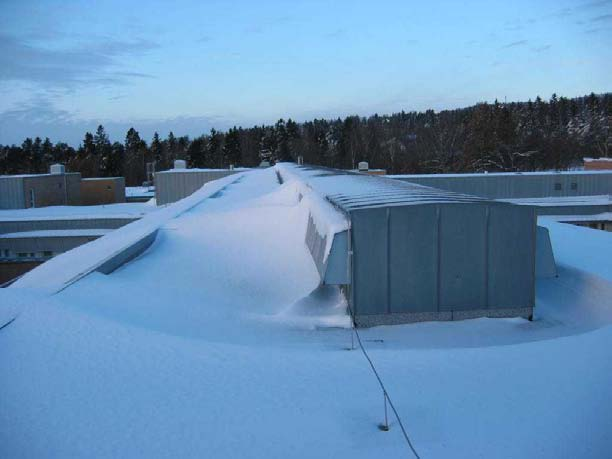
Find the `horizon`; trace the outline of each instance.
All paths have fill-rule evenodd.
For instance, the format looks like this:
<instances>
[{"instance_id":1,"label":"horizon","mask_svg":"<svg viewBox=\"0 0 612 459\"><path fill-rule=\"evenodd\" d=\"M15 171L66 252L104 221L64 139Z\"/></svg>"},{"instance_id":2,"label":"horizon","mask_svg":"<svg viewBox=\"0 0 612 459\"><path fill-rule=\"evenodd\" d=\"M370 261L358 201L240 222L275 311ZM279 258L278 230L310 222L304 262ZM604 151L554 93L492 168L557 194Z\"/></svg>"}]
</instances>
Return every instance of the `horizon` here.
<instances>
[{"instance_id":1,"label":"horizon","mask_svg":"<svg viewBox=\"0 0 612 459\"><path fill-rule=\"evenodd\" d=\"M247 130L260 126L272 126L281 119L285 121L291 120L299 124L312 121L316 119L332 122L354 116L366 119L373 116L388 117L401 113L423 113L430 110L437 114L448 111L469 109L480 104L492 104L496 102L500 104L525 104L529 102L534 102L539 96L545 103L549 103L551 97L542 97L538 94L536 97L518 101L500 101L496 99L492 101L479 101L471 105L449 108L444 108L440 110L430 109L415 111L402 110L390 113L372 113L364 115L358 114L347 114L343 116L324 118L314 118L302 120L281 117L268 123L259 123L247 125L229 124L221 129L212 124L208 130L200 132L195 131L191 134L185 134L171 127L167 132L156 129L154 124L144 126L142 130L135 124L110 122L110 126L101 123L94 125L90 128L83 131L80 139L74 144L61 139L54 141L49 136L30 135L13 144L0 144L6 146L19 146L28 138L34 141L37 137L43 141L48 137L54 144L64 143L76 149L82 147L84 135L88 133L94 134L99 126L102 126L111 143L118 142L122 144L127 133L131 128L135 129L143 141L149 146L153 137L157 133L161 139L165 139L171 132L176 138L187 137L191 140L210 134L212 128L218 132L226 134L229 129L235 128ZM588 97L593 93L570 97L554 94L560 99L575 100ZM172 121L171 125L180 125L180 118ZM597 93L598 98L610 93Z\"/></svg>"},{"instance_id":2,"label":"horizon","mask_svg":"<svg viewBox=\"0 0 612 459\"><path fill-rule=\"evenodd\" d=\"M94 7L78 0L62 6L62 16L53 14L61 2L6 2L0 37L0 144L19 144L27 137L41 137L78 146L84 134L104 125L112 141L121 141L132 125L148 142L154 133L196 136L214 129L271 124L280 118L303 122L314 118L327 119L428 110L452 110L494 100L520 102L540 96L546 101L553 93L569 98L610 92L609 75L612 70L612 1L544 1L534 5L525 0L510 4L478 1L465 6L446 1L438 1L438 8L388 1L374 5L346 3L296 2L288 8L277 0L255 5L245 2L230 7L222 2L187 2L166 11L162 2L138 2L125 7L116 1Z\"/></svg>"}]
</instances>

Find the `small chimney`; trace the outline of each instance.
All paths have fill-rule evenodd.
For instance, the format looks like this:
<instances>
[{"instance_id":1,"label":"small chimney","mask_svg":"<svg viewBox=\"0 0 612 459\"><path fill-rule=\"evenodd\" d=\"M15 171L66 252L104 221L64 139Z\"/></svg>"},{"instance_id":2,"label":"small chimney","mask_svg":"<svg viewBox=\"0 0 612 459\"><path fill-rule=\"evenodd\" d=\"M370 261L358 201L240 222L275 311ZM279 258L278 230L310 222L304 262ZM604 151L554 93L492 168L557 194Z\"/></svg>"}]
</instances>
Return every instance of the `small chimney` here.
<instances>
[{"instance_id":1,"label":"small chimney","mask_svg":"<svg viewBox=\"0 0 612 459\"><path fill-rule=\"evenodd\" d=\"M174 163L174 169L186 169L186 161L184 160L175 160Z\"/></svg>"},{"instance_id":2,"label":"small chimney","mask_svg":"<svg viewBox=\"0 0 612 459\"><path fill-rule=\"evenodd\" d=\"M232 164L229 165L229 170L234 170L234 165Z\"/></svg>"},{"instance_id":3,"label":"small chimney","mask_svg":"<svg viewBox=\"0 0 612 459\"><path fill-rule=\"evenodd\" d=\"M365 172L369 170L369 166L368 162L363 161L358 163L358 170L361 172Z\"/></svg>"},{"instance_id":4,"label":"small chimney","mask_svg":"<svg viewBox=\"0 0 612 459\"><path fill-rule=\"evenodd\" d=\"M62 164L54 164L50 166L50 174L56 174L58 175L65 174L65 166Z\"/></svg>"}]
</instances>

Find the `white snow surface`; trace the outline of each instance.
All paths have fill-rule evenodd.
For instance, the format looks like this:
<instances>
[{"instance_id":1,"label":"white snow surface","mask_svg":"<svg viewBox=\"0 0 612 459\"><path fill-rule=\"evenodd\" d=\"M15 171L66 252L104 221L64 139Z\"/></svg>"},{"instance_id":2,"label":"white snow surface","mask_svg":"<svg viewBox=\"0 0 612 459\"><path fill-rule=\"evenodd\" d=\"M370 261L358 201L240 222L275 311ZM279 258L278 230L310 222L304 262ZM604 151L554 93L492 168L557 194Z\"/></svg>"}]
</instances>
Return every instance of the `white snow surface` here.
<instances>
[{"instance_id":1,"label":"white snow surface","mask_svg":"<svg viewBox=\"0 0 612 459\"><path fill-rule=\"evenodd\" d=\"M517 172L495 172L487 173L483 172L469 173L462 173L418 174L394 174L386 175L386 177L399 179L425 177L430 178L441 177L439 178L458 177L488 177L511 176L536 176L559 175L585 175L612 174L612 171L608 170L547 170L545 171Z\"/></svg>"},{"instance_id":2,"label":"white snow surface","mask_svg":"<svg viewBox=\"0 0 612 459\"><path fill-rule=\"evenodd\" d=\"M155 189L148 186L136 186L134 187L125 187L125 191L126 197L148 197L153 198L155 195Z\"/></svg>"},{"instance_id":3,"label":"white snow surface","mask_svg":"<svg viewBox=\"0 0 612 459\"><path fill-rule=\"evenodd\" d=\"M6 221L23 220L27 221L34 220L80 219L111 218L139 218L151 212L157 210L155 206L148 203L120 203L116 204L89 206L52 206L36 208L20 209L0 210L0 221Z\"/></svg>"},{"instance_id":4,"label":"white snow surface","mask_svg":"<svg viewBox=\"0 0 612 459\"><path fill-rule=\"evenodd\" d=\"M551 206L581 206L604 205L608 205L612 204L612 197L608 195L593 195L589 196L573 196L553 197L531 198L498 199L499 201L522 205Z\"/></svg>"},{"instance_id":5,"label":"white snow surface","mask_svg":"<svg viewBox=\"0 0 612 459\"><path fill-rule=\"evenodd\" d=\"M220 192L229 184L241 178L242 174L236 174L219 180L209 182L193 194L169 206L151 213L141 219L117 229L96 240L55 257L27 273L11 286L15 288L29 288L44 289L50 292L56 292L93 271L114 256L160 228L163 224L187 211L204 200Z\"/></svg>"},{"instance_id":6,"label":"white snow surface","mask_svg":"<svg viewBox=\"0 0 612 459\"><path fill-rule=\"evenodd\" d=\"M0 290L0 325L15 317L15 321L0 331L0 457L95 457L352 458L411 457L394 418L389 433L376 428L383 418L383 396L362 353L345 349L352 343L343 299L335 287L318 288L319 276L303 241L309 208L297 200L289 185L279 186L273 169L250 172L212 196L201 190L193 201L154 219L161 228L156 242L142 255L108 276L94 272L54 296L34 284ZM601 271L605 255L610 259L610 234L551 222L547 224L560 267L558 278L538 281L536 320L490 319L378 327L359 332L416 447L423 458L607 458L612 447L612 277ZM73 252L88 257L87 244Z\"/></svg>"}]
</instances>

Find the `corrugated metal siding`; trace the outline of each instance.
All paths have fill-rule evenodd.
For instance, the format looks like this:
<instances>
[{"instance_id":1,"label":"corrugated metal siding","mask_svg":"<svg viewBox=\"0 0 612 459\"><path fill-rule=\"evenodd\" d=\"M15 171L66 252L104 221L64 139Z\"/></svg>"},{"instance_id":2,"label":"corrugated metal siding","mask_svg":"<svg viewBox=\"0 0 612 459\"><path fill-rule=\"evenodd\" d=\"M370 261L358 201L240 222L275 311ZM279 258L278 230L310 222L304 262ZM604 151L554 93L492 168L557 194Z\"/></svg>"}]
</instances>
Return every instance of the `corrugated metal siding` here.
<instances>
[{"instance_id":1,"label":"corrugated metal siding","mask_svg":"<svg viewBox=\"0 0 612 459\"><path fill-rule=\"evenodd\" d=\"M477 310L492 310L533 307L535 295L535 214L531 208L501 203L476 202L466 203L430 204L357 209L351 212L353 256L352 302L356 315L398 313L449 312Z\"/></svg>"},{"instance_id":2,"label":"corrugated metal siding","mask_svg":"<svg viewBox=\"0 0 612 459\"><path fill-rule=\"evenodd\" d=\"M190 195L199 189L206 183L240 172L241 171L219 169L221 170L201 171L184 171L180 172L168 171L160 172L155 174L155 187L156 201L157 205L163 205L175 202Z\"/></svg>"},{"instance_id":3,"label":"corrugated metal siding","mask_svg":"<svg viewBox=\"0 0 612 459\"><path fill-rule=\"evenodd\" d=\"M0 209L18 209L25 208L23 178L17 177L6 176L4 177L0 177Z\"/></svg>"},{"instance_id":4,"label":"corrugated metal siding","mask_svg":"<svg viewBox=\"0 0 612 459\"><path fill-rule=\"evenodd\" d=\"M423 176L413 175L405 177L394 177L399 181L414 183L460 193L464 193L491 199L511 199L549 197L580 196L607 195L612 194L612 171L610 174L602 173L591 174L577 173L564 173L560 174L548 173L530 175L522 174L496 175L492 174L468 175L464 176L456 175Z\"/></svg>"},{"instance_id":5,"label":"corrugated metal siding","mask_svg":"<svg viewBox=\"0 0 612 459\"><path fill-rule=\"evenodd\" d=\"M23 232L27 231L50 230L79 229L115 229L126 225L134 221L138 220L138 218L96 218L94 219L80 219L36 220L20 220L0 221L0 234Z\"/></svg>"},{"instance_id":6,"label":"corrugated metal siding","mask_svg":"<svg viewBox=\"0 0 612 459\"><path fill-rule=\"evenodd\" d=\"M91 235L93 236L71 236L49 237L34 237L12 238L0 239L0 250L8 250L14 253L21 252L32 252L34 253L47 251L51 251L55 253L62 253L99 238L100 236Z\"/></svg>"}]
</instances>

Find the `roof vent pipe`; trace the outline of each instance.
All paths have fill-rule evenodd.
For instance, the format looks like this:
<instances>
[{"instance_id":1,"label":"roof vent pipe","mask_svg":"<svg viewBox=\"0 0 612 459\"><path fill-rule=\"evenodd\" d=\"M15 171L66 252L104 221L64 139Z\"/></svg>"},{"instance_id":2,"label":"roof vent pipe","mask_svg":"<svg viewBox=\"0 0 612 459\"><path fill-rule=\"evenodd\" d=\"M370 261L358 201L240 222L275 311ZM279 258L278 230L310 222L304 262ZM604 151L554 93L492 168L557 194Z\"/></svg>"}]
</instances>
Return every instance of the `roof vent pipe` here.
<instances>
[{"instance_id":1,"label":"roof vent pipe","mask_svg":"<svg viewBox=\"0 0 612 459\"><path fill-rule=\"evenodd\" d=\"M50 174L56 174L58 175L65 174L65 166L62 164L52 164L50 167Z\"/></svg>"}]
</instances>

